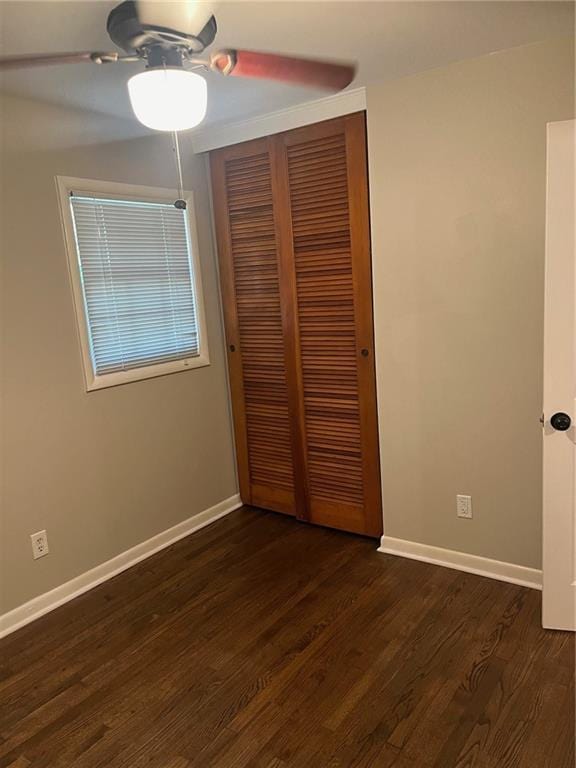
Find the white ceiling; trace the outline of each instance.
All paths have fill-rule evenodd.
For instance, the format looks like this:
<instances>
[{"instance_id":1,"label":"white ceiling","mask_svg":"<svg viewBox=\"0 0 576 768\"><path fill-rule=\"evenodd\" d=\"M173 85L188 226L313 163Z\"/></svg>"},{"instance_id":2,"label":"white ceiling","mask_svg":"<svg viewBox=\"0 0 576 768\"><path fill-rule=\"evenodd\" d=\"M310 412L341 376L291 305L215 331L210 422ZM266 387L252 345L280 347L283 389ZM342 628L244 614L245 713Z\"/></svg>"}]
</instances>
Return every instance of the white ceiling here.
<instances>
[{"instance_id":1,"label":"white ceiling","mask_svg":"<svg viewBox=\"0 0 576 768\"><path fill-rule=\"evenodd\" d=\"M404 76L459 60L545 39L574 33L574 2L504 0L467 2L463 1L327 2L288 2L239 0L219 4L216 14L219 30L215 47L234 47L358 61L358 74L352 88L374 81ZM85 50L114 50L105 30L107 14L116 3L108 0L74 0L58 1L0 0L1 52L7 54ZM141 64L80 65L18 71L4 74L2 87L7 91L60 104L70 105L129 119L136 134L143 130L132 117L125 84L130 75L142 68ZM216 123L262 114L324 95L312 90L250 80L228 79L210 73L208 122Z\"/></svg>"}]
</instances>

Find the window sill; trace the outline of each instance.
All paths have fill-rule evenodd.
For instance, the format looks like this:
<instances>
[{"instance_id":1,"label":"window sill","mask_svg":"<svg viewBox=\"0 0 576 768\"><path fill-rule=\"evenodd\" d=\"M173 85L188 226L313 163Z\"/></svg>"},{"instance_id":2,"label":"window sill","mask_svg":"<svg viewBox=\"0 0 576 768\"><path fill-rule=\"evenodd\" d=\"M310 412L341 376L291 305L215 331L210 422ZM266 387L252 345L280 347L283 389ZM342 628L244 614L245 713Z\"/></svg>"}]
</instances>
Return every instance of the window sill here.
<instances>
[{"instance_id":1,"label":"window sill","mask_svg":"<svg viewBox=\"0 0 576 768\"><path fill-rule=\"evenodd\" d=\"M191 358L137 368L130 370L101 375L96 375L86 382L86 388L87 392L113 387L121 385L198 368L209 366L210 362L208 355L201 355Z\"/></svg>"}]
</instances>

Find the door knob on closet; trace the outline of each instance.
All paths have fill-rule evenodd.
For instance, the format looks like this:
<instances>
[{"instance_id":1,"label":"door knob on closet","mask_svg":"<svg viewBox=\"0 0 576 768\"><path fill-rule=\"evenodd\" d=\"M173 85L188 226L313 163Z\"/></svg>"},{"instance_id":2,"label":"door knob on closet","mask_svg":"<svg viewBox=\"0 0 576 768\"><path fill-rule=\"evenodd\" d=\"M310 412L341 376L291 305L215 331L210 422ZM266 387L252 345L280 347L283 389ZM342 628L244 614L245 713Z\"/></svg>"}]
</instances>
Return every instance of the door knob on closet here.
<instances>
[{"instance_id":1,"label":"door knob on closet","mask_svg":"<svg viewBox=\"0 0 576 768\"><path fill-rule=\"evenodd\" d=\"M560 431L567 431L570 427L572 422L570 417L568 414L561 412L557 412L551 417L550 421L551 425L555 430Z\"/></svg>"}]
</instances>

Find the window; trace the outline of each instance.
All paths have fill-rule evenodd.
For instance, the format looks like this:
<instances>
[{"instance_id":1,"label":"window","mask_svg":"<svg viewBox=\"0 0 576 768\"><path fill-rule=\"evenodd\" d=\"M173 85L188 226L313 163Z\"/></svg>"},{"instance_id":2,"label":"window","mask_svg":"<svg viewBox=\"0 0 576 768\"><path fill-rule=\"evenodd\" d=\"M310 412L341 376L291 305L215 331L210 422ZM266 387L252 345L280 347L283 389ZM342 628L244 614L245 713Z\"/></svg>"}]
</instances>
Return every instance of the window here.
<instances>
[{"instance_id":1,"label":"window","mask_svg":"<svg viewBox=\"0 0 576 768\"><path fill-rule=\"evenodd\" d=\"M88 391L209 364L202 301L201 283L192 194L185 195L186 210L174 207L175 191L58 177L58 185L87 386Z\"/></svg>"}]
</instances>

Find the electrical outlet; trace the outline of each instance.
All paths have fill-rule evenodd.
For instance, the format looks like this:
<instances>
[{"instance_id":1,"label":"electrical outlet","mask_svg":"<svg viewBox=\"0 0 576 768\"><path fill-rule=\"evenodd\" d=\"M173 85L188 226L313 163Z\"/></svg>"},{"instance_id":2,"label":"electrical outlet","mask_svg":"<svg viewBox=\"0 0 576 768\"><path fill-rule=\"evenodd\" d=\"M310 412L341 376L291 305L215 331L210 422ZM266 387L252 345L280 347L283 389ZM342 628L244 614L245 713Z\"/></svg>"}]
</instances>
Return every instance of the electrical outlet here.
<instances>
[{"instance_id":1,"label":"electrical outlet","mask_svg":"<svg viewBox=\"0 0 576 768\"><path fill-rule=\"evenodd\" d=\"M472 511L472 501L471 496L467 495L457 495L457 515L459 518L472 519L473 516Z\"/></svg>"},{"instance_id":2,"label":"electrical outlet","mask_svg":"<svg viewBox=\"0 0 576 768\"><path fill-rule=\"evenodd\" d=\"M47 534L46 529L30 535L32 546L33 558L36 559L43 557L49 553Z\"/></svg>"}]
</instances>

